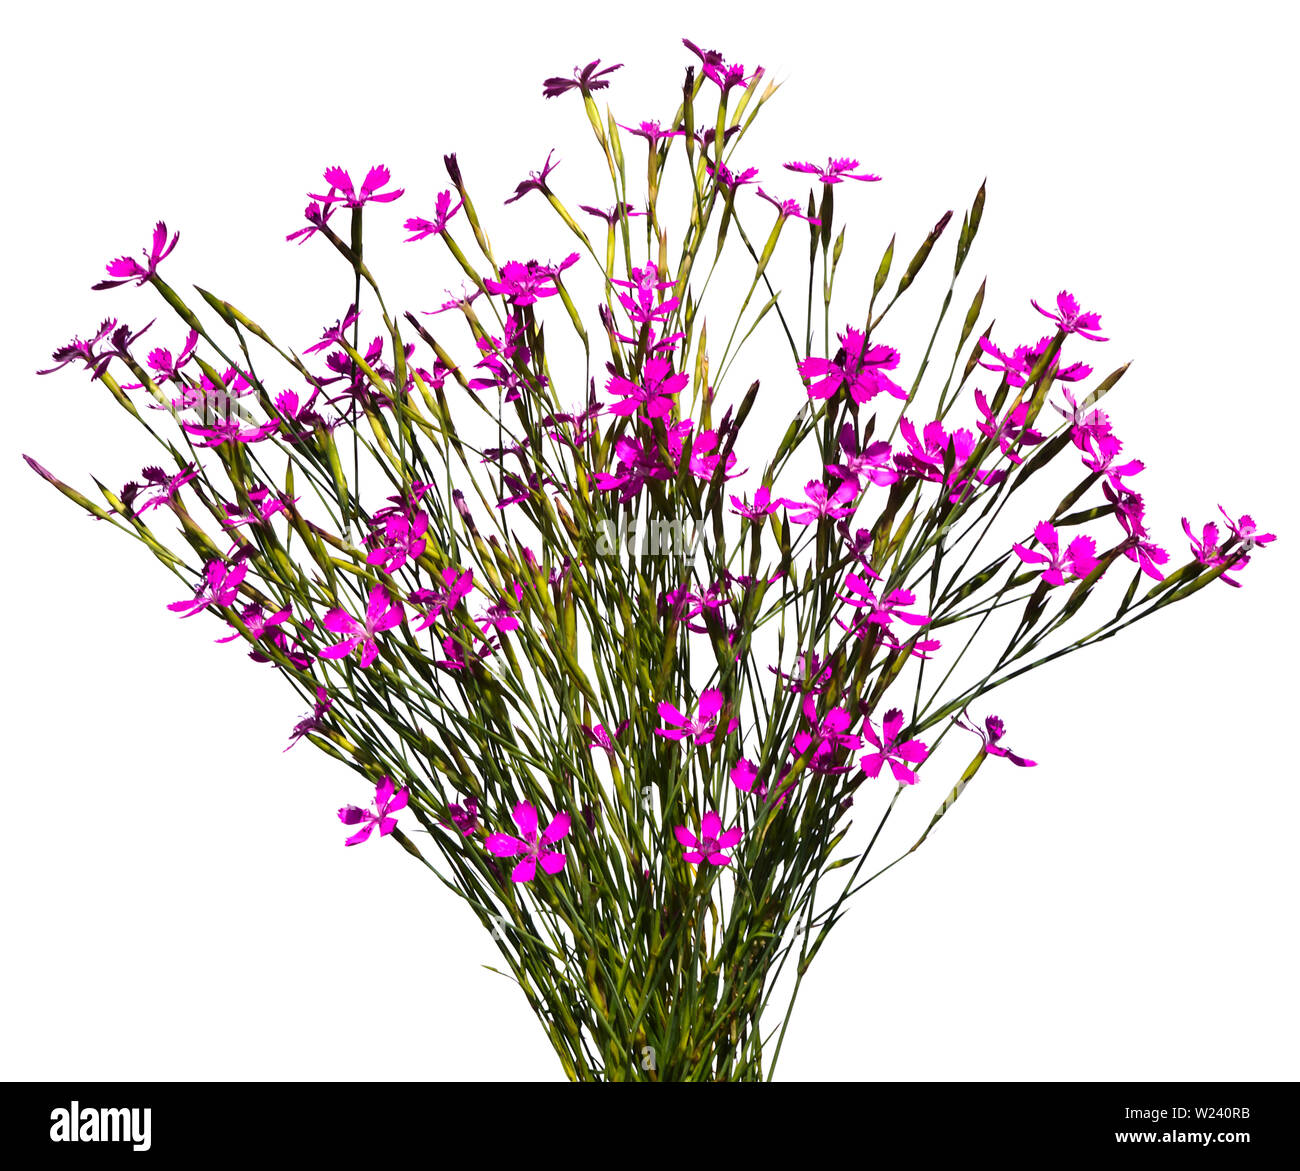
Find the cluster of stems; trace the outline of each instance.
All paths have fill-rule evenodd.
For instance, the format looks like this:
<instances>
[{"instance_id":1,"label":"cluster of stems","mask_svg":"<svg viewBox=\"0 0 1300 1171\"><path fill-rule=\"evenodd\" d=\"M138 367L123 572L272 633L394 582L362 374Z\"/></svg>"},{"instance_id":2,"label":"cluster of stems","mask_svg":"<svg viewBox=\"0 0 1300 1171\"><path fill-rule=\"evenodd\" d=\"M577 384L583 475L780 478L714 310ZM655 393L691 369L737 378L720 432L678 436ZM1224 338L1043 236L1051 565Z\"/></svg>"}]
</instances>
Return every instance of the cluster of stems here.
<instances>
[{"instance_id":1,"label":"cluster of stems","mask_svg":"<svg viewBox=\"0 0 1300 1171\"><path fill-rule=\"evenodd\" d=\"M1073 389L1091 374L1068 347L1096 345L1098 319L1061 294L1051 335L1004 352L984 327L982 282L959 321L948 316L984 210L983 186L954 233L945 214L903 266L889 241L865 301L832 318L832 294L846 239L835 200L857 163L786 164L821 188L804 202L753 194L755 171L739 169L750 127L777 87L692 45L695 54L670 123L623 126L592 95L609 85L593 67L546 81L548 98L578 92L609 174L611 211L570 207L552 187L550 158L513 196L546 199L576 250L558 265L496 257L455 154L433 219L407 219L415 246L436 236L469 285L434 315L390 310L365 256L366 233L388 229L388 171L376 166L361 184L332 167L299 233L337 251L348 312L301 354L217 293L177 291L157 271L175 243L161 225L145 261L115 260L103 285L146 284L178 318L185 342L139 357L138 335L115 321L55 352L60 365L78 361L157 443L159 463L98 503L31 463L68 498L144 547L194 593L171 608L215 617L312 710L293 731L376 786L374 808L339 811L362 842L377 826L430 870L478 916L572 1079L731 1080L771 1078L803 977L854 894L922 843L990 755L1032 765L1005 747L997 717L974 723L968 710L1005 682L1115 634L1243 566L1263 539L1242 517L1222 543L1207 532L1181 568L1150 540L1109 420L1096 404L1124 375L1122 366L1077 399ZM902 360L882 339L896 304L955 234L950 281L910 383L892 380ZM938 784L929 829L892 861L875 852L895 805L936 767L925 763L954 727L975 734L969 764ZM779 295L769 262L806 231L807 298ZM741 274L743 299L712 305L708 286L722 268ZM1031 527L1005 540L997 525L1033 494ZM772 338L779 360L749 361L751 338ZM580 274L602 289L592 315L575 291ZM811 463L817 475L796 490L790 476ZM1075 464L1064 490L1046 472ZM574 211L603 226L590 235Z\"/></svg>"}]
</instances>

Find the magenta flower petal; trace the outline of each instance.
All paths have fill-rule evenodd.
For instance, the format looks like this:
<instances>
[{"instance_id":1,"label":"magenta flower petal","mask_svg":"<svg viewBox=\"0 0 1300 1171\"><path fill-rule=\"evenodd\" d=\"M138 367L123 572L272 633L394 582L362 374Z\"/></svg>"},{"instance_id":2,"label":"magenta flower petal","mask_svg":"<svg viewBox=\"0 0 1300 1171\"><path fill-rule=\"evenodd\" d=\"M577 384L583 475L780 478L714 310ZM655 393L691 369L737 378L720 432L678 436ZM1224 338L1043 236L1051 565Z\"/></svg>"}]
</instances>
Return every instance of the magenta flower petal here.
<instances>
[{"instance_id":1,"label":"magenta flower petal","mask_svg":"<svg viewBox=\"0 0 1300 1171\"><path fill-rule=\"evenodd\" d=\"M525 858L516 865L511 872L511 881L517 883L530 881L535 877L538 860L534 857L530 856Z\"/></svg>"},{"instance_id":2,"label":"magenta flower petal","mask_svg":"<svg viewBox=\"0 0 1300 1171\"><path fill-rule=\"evenodd\" d=\"M863 756L859 762L865 776L873 779L878 777L883 766L886 758L882 753L874 753Z\"/></svg>"},{"instance_id":3,"label":"magenta flower petal","mask_svg":"<svg viewBox=\"0 0 1300 1171\"><path fill-rule=\"evenodd\" d=\"M371 836L376 822L370 821L361 827L358 831L347 838L344 842L345 846L351 846L365 842Z\"/></svg>"},{"instance_id":4,"label":"magenta flower petal","mask_svg":"<svg viewBox=\"0 0 1300 1171\"><path fill-rule=\"evenodd\" d=\"M571 815L565 811L556 815L542 835L541 840L547 843L551 843L561 840L569 833L571 825Z\"/></svg>"},{"instance_id":5,"label":"magenta flower petal","mask_svg":"<svg viewBox=\"0 0 1300 1171\"><path fill-rule=\"evenodd\" d=\"M332 609L326 613L322 620L323 627L328 630L335 633L352 633L362 629L361 624L347 612L340 609Z\"/></svg>"},{"instance_id":6,"label":"magenta flower petal","mask_svg":"<svg viewBox=\"0 0 1300 1171\"><path fill-rule=\"evenodd\" d=\"M927 758L928 750L924 744L916 740L909 740L898 746L896 751L898 756L911 763L921 763Z\"/></svg>"},{"instance_id":7,"label":"magenta flower petal","mask_svg":"<svg viewBox=\"0 0 1300 1171\"><path fill-rule=\"evenodd\" d=\"M536 808L528 802L519 802L512 811L512 816L520 832L520 836L525 840L531 839L537 833L538 817Z\"/></svg>"},{"instance_id":8,"label":"magenta flower petal","mask_svg":"<svg viewBox=\"0 0 1300 1171\"><path fill-rule=\"evenodd\" d=\"M732 767L730 774L730 778L737 788L745 792L752 791L758 775L756 766L747 759L743 758Z\"/></svg>"},{"instance_id":9,"label":"magenta flower petal","mask_svg":"<svg viewBox=\"0 0 1300 1171\"><path fill-rule=\"evenodd\" d=\"M508 857L516 855L522 850L526 848L525 843L511 835L500 833L495 833L490 835L485 839L484 846L487 851L495 856L502 857Z\"/></svg>"},{"instance_id":10,"label":"magenta flower petal","mask_svg":"<svg viewBox=\"0 0 1300 1171\"><path fill-rule=\"evenodd\" d=\"M914 784L917 779L916 774L898 760L890 758L889 763L896 781L902 784Z\"/></svg>"},{"instance_id":11,"label":"magenta flower petal","mask_svg":"<svg viewBox=\"0 0 1300 1171\"><path fill-rule=\"evenodd\" d=\"M702 693L699 705L699 717L701 722L706 722L712 719L722 708L724 700L723 693L716 689L708 689Z\"/></svg>"}]
</instances>

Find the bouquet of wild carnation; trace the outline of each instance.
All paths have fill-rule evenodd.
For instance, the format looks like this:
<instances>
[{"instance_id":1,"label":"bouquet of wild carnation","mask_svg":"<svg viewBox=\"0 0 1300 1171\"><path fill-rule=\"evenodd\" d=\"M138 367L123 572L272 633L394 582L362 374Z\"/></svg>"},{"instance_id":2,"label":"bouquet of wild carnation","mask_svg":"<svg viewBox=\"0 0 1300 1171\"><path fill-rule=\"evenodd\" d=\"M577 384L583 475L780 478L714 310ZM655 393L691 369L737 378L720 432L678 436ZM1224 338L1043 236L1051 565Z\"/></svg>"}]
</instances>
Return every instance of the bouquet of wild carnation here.
<instances>
[{"instance_id":1,"label":"bouquet of wild carnation","mask_svg":"<svg viewBox=\"0 0 1300 1171\"><path fill-rule=\"evenodd\" d=\"M469 904L573 1079L770 1079L803 977L852 896L923 843L988 761L1034 767L985 698L1010 680L1111 636L1220 580L1229 587L1272 536L1241 515L1186 528L1191 554L1177 567L1147 528L1134 460L1099 404L1126 370L1093 380L1102 322L1067 292L1031 307L1050 323L1044 336L997 337L982 324L982 283L962 316L948 317L984 211L983 187L959 223L945 213L903 265L890 240L862 302L831 312L846 236L836 217L879 180L852 158L789 162L761 186L745 137L777 86L686 41L693 56L667 122L620 123L594 99L620 66L594 63L544 82L544 97L583 103L611 187L571 206L557 189L554 153L504 201L546 201L573 250L556 262L496 256L455 153L444 157L450 186L403 226L413 247L442 246L467 283L434 311L400 312L386 302L365 255L367 235L396 232L390 171L329 168L291 239L339 254L344 312L300 353L221 295L180 293L161 273L179 239L160 222L144 255L113 260L97 289L149 285L181 322L169 344L144 352L140 330L110 319L55 352L55 366L84 368L162 449L156 462L100 504L28 460L63 495L138 542L184 583L169 609L225 623L221 638L283 677L309 711L291 732L355 770L368 786L362 803L338 810L348 847L391 837ZM951 277L925 351L906 362L889 343L890 311L952 238ZM934 809L921 838L879 853L894 806L910 799ZM798 264L800 294L784 298L772 283L779 253ZM708 286L724 270L740 275L736 299L716 304ZM754 362L751 340L767 333L781 360ZM954 731L950 766L935 750Z\"/></svg>"}]
</instances>

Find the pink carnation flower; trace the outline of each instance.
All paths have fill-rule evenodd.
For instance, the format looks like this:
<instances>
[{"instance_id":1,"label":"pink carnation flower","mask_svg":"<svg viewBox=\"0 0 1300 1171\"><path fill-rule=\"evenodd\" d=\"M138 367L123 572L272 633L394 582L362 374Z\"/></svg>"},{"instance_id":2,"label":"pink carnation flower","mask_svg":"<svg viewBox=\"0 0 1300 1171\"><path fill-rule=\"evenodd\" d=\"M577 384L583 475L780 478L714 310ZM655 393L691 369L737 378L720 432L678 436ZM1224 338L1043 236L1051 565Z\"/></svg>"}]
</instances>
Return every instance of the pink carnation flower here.
<instances>
[{"instance_id":1,"label":"pink carnation flower","mask_svg":"<svg viewBox=\"0 0 1300 1171\"><path fill-rule=\"evenodd\" d=\"M497 857L510 857L523 856L511 871L511 880L516 883L532 881L539 865L544 873L554 875L564 868L566 858L564 854L551 850L550 846L567 836L571 822L570 814L563 812L556 815L544 831L538 833L538 816L536 808L528 802L522 802L513 807L512 816L519 831L519 837L503 833L495 833L488 836L484 844L488 852Z\"/></svg>"},{"instance_id":2,"label":"pink carnation flower","mask_svg":"<svg viewBox=\"0 0 1300 1171\"><path fill-rule=\"evenodd\" d=\"M743 831L738 825L723 832L720 816L716 811L705 812L702 819L699 836L694 835L684 826L675 827L674 832L678 842L686 849L682 857L686 862L697 865L706 862L715 866L729 865L732 859L723 851L737 845L743 837Z\"/></svg>"}]
</instances>

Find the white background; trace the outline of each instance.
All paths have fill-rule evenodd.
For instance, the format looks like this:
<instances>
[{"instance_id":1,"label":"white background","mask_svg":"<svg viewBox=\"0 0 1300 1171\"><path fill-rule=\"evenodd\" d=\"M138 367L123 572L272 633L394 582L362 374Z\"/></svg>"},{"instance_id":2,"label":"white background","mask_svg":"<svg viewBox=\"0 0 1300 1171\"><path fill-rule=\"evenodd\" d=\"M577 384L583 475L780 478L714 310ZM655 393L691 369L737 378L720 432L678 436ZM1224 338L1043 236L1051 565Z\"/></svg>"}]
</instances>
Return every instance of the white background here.
<instances>
[{"instance_id":1,"label":"white background","mask_svg":"<svg viewBox=\"0 0 1300 1171\"><path fill-rule=\"evenodd\" d=\"M284 244L324 166L386 162L409 192L387 219L430 213L445 151L457 150L499 253L569 249L535 197L501 210L515 183L560 145L556 184L570 204L611 200L582 177L591 148L577 97L542 102L540 80L597 56L626 63L607 95L621 122L672 116L689 38L787 82L765 112L751 160L781 195L807 190L778 168L787 158L853 154L885 182L839 189L850 227L844 267L866 281L891 230L904 258L943 210L964 207L987 174L990 201L968 275L990 274L988 305L1012 338L1038 336L1029 300L1067 286L1105 317L1103 372L1132 357L1134 366L1107 404L1130 451L1148 463L1141 485L1163 542L1183 560L1179 517L1249 512L1281 538L1247 569L1244 590L1213 586L1184 608L998 693L1012 744L1042 762L1032 771L991 764L923 850L868 889L812 969L781 1064L782 1077L852 1079L1275 1079L1296 1077L1294 662L1296 299L1294 14L1277 4L869 5L657 5L260 3L23 6L6 17L4 392L10 417L3 437L6 828L0 854L0 1075L9 1078L554 1078L553 1056L514 988L481 968L496 952L473 918L389 842L345 851L334 808L360 795L352 774L305 746L280 754L301 705L268 669L251 667L207 617L181 623L163 605L179 596L174 580L122 538L82 516L27 471L20 450L93 494L92 472L116 488L156 456L82 373L35 379L51 349L111 312L138 324L160 310L148 290L90 294L106 260L144 245L156 217L183 231L166 275L208 285L303 345L347 304L346 278L327 248ZM432 308L457 277L436 241L390 252L415 308ZM906 815L923 825L947 780L933 778ZM154 345L181 339L160 322Z\"/></svg>"}]
</instances>

